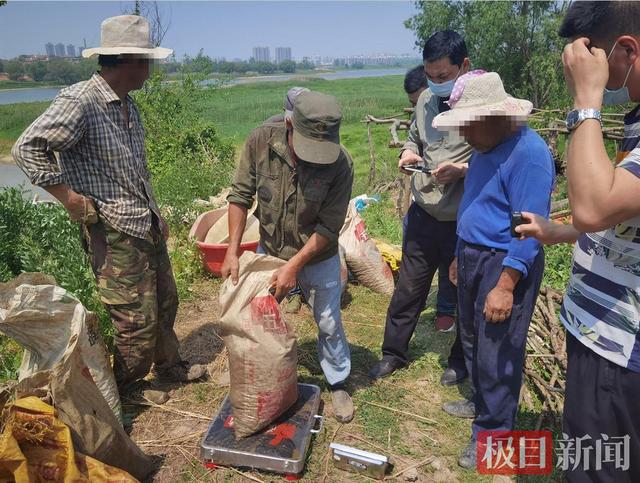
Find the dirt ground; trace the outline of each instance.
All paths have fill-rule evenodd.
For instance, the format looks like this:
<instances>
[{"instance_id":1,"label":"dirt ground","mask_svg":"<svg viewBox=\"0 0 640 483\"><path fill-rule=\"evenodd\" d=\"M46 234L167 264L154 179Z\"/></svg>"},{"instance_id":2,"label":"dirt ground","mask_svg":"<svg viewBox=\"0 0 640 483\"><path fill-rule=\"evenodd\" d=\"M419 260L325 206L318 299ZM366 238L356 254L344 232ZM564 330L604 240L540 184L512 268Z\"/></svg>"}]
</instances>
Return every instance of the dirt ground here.
<instances>
[{"instance_id":1,"label":"dirt ground","mask_svg":"<svg viewBox=\"0 0 640 483\"><path fill-rule=\"evenodd\" d=\"M318 384L322 387L324 430L312 439L302 480L311 482L374 481L336 468L330 461L329 444L334 441L390 456L394 465L387 479L394 481L442 482L469 481L492 481L487 477L460 469L456 462L469 437L469 421L451 418L440 410L443 401L460 397L465 388L443 388L438 383L448 348L454 335L434 332L432 309L425 312L411 346L412 365L375 385L369 384L366 373L379 357L386 308L390 299L360 287L351 286L343 303L343 320L351 348L353 369L349 388L356 406L356 418L347 425L338 424L332 416L329 393L322 377L315 350L316 329L309 309L304 305L298 314L289 314L287 320L295 326L298 336L299 382ZM196 300L181 304L176 325L183 357L193 363L209 364L210 380L172 388L170 400L164 405L141 407L125 403L125 420L130 422L131 436L144 451L158 457L158 470L151 481L159 482L232 481L284 481L284 476L244 469L207 470L200 458L200 441L228 390L219 380L225 371L227 354L214 326L219 313L217 298L219 282L208 279L195 286Z\"/></svg>"}]
</instances>

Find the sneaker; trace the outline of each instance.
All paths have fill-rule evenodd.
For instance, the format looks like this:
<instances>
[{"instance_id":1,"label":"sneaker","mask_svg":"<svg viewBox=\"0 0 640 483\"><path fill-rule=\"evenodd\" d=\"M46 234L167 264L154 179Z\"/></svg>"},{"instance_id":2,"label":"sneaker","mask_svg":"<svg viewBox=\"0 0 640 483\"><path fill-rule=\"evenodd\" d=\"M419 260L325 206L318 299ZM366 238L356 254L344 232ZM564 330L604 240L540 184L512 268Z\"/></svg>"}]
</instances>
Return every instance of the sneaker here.
<instances>
[{"instance_id":1,"label":"sneaker","mask_svg":"<svg viewBox=\"0 0 640 483\"><path fill-rule=\"evenodd\" d=\"M455 326L455 319L453 316L444 314L437 314L435 323L436 329L440 332L449 332L453 330Z\"/></svg>"},{"instance_id":2,"label":"sneaker","mask_svg":"<svg viewBox=\"0 0 640 483\"><path fill-rule=\"evenodd\" d=\"M348 423L354 418L354 406L351 398L347 392L343 389L335 389L331 391L333 412L337 421L341 423Z\"/></svg>"},{"instance_id":3,"label":"sneaker","mask_svg":"<svg viewBox=\"0 0 640 483\"><path fill-rule=\"evenodd\" d=\"M191 382L200 379L207 375L207 369L206 365L197 364L191 365L186 361L181 361L173 366L166 369L160 370L154 369L154 373L157 381L162 383Z\"/></svg>"},{"instance_id":4,"label":"sneaker","mask_svg":"<svg viewBox=\"0 0 640 483\"><path fill-rule=\"evenodd\" d=\"M458 464L462 467L468 469L476 469L477 459L477 443L475 440L471 439L459 457Z\"/></svg>"},{"instance_id":5,"label":"sneaker","mask_svg":"<svg viewBox=\"0 0 640 483\"><path fill-rule=\"evenodd\" d=\"M472 419L476 417L475 405L473 402L466 399L461 399L463 400L459 400L448 402L443 403L443 410L448 414L455 417L464 418L468 418Z\"/></svg>"},{"instance_id":6,"label":"sneaker","mask_svg":"<svg viewBox=\"0 0 640 483\"><path fill-rule=\"evenodd\" d=\"M459 384L463 381L468 377L468 373L466 368L461 368L447 367L444 371L441 377L440 382L441 386L451 386Z\"/></svg>"},{"instance_id":7,"label":"sneaker","mask_svg":"<svg viewBox=\"0 0 640 483\"><path fill-rule=\"evenodd\" d=\"M373 381L384 378L390 375L398 369L404 367L405 365L396 359L384 358L376 364L368 373L369 378Z\"/></svg>"}]
</instances>

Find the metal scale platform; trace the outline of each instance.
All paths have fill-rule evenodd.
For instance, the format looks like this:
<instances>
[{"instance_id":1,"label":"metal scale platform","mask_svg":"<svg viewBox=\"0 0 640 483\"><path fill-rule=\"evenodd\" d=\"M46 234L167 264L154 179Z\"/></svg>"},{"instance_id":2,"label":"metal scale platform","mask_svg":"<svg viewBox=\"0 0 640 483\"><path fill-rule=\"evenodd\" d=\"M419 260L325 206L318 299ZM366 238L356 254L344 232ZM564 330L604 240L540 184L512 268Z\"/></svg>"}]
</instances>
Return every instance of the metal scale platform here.
<instances>
[{"instance_id":1,"label":"metal scale platform","mask_svg":"<svg viewBox=\"0 0 640 483\"><path fill-rule=\"evenodd\" d=\"M232 417L230 403L227 396L223 402L220 410L210 426L201 444L201 455L207 468L223 466L243 467L275 472L294 477L303 473L307 453L312 435L322 431L322 418L318 413L321 400L321 391L318 386L309 384L298 384L299 399L288 411L275 422L264 430L249 437L236 439L234 430L231 426ZM314 429L318 422L320 428Z\"/></svg>"}]
</instances>

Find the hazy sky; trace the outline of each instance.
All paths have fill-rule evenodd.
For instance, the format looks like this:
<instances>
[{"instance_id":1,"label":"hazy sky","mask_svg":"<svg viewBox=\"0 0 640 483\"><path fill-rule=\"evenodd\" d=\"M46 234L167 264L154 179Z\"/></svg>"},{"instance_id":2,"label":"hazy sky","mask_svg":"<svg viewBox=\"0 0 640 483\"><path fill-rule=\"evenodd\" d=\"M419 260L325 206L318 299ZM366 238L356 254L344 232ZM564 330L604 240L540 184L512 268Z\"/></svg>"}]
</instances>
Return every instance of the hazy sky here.
<instances>
[{"instance_id":1,"label":"hazy sky","mask_svg":"<svg viewBox=\"0 0 640 483\"><path fill-rule=\"evenodd\" d=\"M174 49L180 59L185 53L195 55L201 47L211 57L249 58L253 46L270 46L273 58L276 46L291 46L294 58L318 55L336 56L382 52L387 53L416 53L413 33L404 27L403 22L416 12L413 2L407 1L269 1L159 1L161 9L171 20L171 27L162 45ZM26 53L44 54L46 42L82 45L85 38L88 46L97 46L100 41L100 23L105 18L116 15L133 6L134 1L59 1L36 2L20 0L9 0L5 6L0 8L0 58L10 58Z\"/></svg>"}]
</instances>

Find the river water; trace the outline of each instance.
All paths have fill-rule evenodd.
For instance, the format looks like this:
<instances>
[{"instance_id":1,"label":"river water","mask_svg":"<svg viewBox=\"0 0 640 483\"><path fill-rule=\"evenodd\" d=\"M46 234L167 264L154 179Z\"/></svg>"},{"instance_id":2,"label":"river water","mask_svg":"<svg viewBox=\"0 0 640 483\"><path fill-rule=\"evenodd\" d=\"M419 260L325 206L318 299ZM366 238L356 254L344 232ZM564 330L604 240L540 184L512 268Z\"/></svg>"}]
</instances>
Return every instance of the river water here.
<instances>
[{"instance_id":1,"label":"river water","mask_svg":"<svg viewBox=\"0 0 640 483\"><path fill-rule=\"evenodd\" d=\"M363 78L378 77L392 75L401 75L405 73L406 68L383 68L377 69L348 70L305 75L295 74L286 74L269 76L241 77L233 79L224 84L233 85L261 82L269 82L286 81L299 78L300 79L316 78L330 80ZM0 105L51 100L56 96L61 88L24 88L26 89L4 90L0 90ZM220 82L214 79L203 80L203 85L211 85Z\"/></svg>"}]
</instances>

